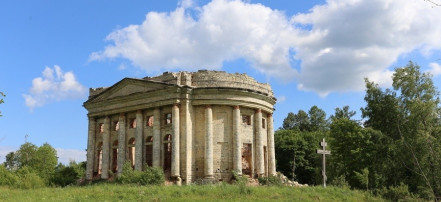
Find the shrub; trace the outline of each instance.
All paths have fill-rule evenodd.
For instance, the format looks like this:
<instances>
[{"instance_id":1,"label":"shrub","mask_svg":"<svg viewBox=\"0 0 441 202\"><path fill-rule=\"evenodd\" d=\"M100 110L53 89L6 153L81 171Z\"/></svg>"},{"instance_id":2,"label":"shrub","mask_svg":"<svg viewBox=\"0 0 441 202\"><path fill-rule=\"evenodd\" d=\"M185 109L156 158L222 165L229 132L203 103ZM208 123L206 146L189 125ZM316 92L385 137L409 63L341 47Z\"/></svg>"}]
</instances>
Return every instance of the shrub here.
<instances>
[{"instance_id":1,"label":"shrub","mask_svg":"<svg viewBox=\"0 0 441 202\"><path fill-rule=\"evenodd\" d=\"M145 166L145 171L137 171L132 169L130 162L126 162L123 166L123 171L120 177L115 181L122 184L129 184L150 185L159 185L164 184L165 180L164 174L161 168L160 168Z\"/></svg>"},{"instance_id":2,"label":"shrub","mask_svg":"<svg viewBox=\"0 0 441 202\"><path fill-rule=\"evenodd\" d=\"M267 177L260 177L258 178L259 184L263 185L274 186L279 186L283 185L283 183L281 179L279 178L281 177L271 175Z\"/></svg>"},{"instance_id":3,"label":"shrub","mask_svg":"<svg viewBox=\"0 0 441 202\"><path fill-rule=\"evenodd\" d=\"M340 176L334 178L330 183L330 185L332 185L340 188L344 188L348 189L349 188L349 184L346 180L344 175L340 175Z\"/></svg>"},{"instance_id":4,"label":"shrub","mask_svg":"<svg viewBox=\"0 0 441 202\"><path fill-rule=\"evenodd\" d=\"M413 195L409 192L408 187L408 186L402 183L398 186L390 187L386 189L386 188L379 190L379 195L380 195L384 198L392 201L396 201L409 199L413 198Z\"/></svg>"},{"instance_id":5,"label":"shrub","mask_svg":"<svg viewBox=\"0 0 441 202\"><path fill-rule=\"evenodd\" d=\"M14 187L24 189L32 189L36 188L45 187L45 181L34 171L28 167L26 165L18 170L15 173L19 180L13 185Z\"/></svg>"},{"instance_id":6,"label":"shrub","mask_svg":"<svg viewBox=\"0 0 441 202\"><path fill-rule=\"evenodd\" d=\"M18 180L17 176L15 176L12 172L8 171L5 167L1 165L0 168L0 185L11 186L15 185L16 184Z\"/></svg>"},{"instance_id":7,"label":"shrub","mask_svg":"<svg viewBox=\"0 0 441 202\"><path fill-rule=\"evenodd\" d=\"M54 175L51 177L50 182L51 184L64 187L65 186L75 184L78 179L79 179L78 174L74 167L70 166L67 167L61 164L59 164L56 169Z\"/></svg>"},{"instance_id":8,"label":"shrub","mask_svg":"<svg viewBox=\"0 0 441 202\"><path fill-rule=\"evenodd\" d=\"M234 184L239 185L246 185L248 183L248 179L247 175L240 175L236 172L238 171L233 171L232 174L232 179Z\"/></svg>"}]
</instances>

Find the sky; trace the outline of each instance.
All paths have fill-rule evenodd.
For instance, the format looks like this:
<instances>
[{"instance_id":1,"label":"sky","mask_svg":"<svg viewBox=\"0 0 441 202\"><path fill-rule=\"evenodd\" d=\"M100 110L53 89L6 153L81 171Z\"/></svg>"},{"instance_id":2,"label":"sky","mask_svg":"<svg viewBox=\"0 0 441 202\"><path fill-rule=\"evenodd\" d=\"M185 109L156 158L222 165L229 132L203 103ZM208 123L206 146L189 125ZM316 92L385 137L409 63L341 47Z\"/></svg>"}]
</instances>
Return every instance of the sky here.
<instances>
[{"instance_id":1,"label":"sky","mask_svg":"<svg viewBox=\"0 0 441 202\"><path fill-rule=\"evenodd\" d=\"M395 68L404 66L411 60L421 66L422 71L431 73L438 90L441 83L441 0L265 0L176 0L162 1L144 0L122 1L87 0L69 1L43 0L39 1L24 0L20 1L2 1L0 8L0 91L6 94L5 103L0 104L0 163L6 154L17 149L26 141L40 146L46 142L56 148L60 163L86 160L87 132L87 112L82 105L87 100L89 88L110 86L126 77L137 78L160 75L165 71L196 71L200 69L220 70L232 73L246 73L260 82L270 84L278 100L275 106L274 119L276 129L282 126L283 120L289 112L307 111L315 104L329 115L334 113L335 108L347 105L357 112L356 118L361 119L360 108L365 106L364 97L364 78L374 81L384 88L390 88L392 83L391 77Z\"/></svg>"}]
</instances>

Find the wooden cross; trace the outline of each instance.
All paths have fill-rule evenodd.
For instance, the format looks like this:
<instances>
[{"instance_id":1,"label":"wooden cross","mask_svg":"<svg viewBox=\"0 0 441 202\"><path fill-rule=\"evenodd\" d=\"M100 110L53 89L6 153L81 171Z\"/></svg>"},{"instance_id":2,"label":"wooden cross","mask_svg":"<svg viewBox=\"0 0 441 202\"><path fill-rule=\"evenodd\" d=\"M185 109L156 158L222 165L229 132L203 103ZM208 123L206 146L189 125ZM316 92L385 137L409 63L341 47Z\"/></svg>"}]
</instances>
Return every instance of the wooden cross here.
<instances>
[{"instance_id":1,"label":"wooden cross","mask_svg":"<svg viewBox=\"0 0 441 202\"><path fill-rule=\"evenodd\" d=\"M326 182L327 178L326 173L326 164L325 157L326 155L330 155L332 153L328 150L326 150L327 142L326 143L325 139L324 137L321 143L320 141L320 145L322 146L322 149L317 149L317 153L320 154L322 154L322 170L323 182L323 186L326 187Z\"/></svg>"}]
</instances>

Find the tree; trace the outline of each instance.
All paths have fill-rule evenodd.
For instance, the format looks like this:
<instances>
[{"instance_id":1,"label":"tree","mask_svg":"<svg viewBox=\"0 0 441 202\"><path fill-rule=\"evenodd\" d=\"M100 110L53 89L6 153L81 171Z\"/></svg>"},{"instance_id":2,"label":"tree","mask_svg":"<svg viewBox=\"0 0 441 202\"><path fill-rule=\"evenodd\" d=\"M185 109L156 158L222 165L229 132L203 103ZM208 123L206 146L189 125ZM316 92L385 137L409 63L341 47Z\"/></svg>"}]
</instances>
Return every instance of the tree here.
<instances>
[{"instance_id":1,"label":"tree","mask_svg":"<svg viewBox=\"0 0 441 202\"><path fill-rule=\"evenodd\" d=\"M18 164L16 156L14 152L12 152L8 153L5 157L5 160L4 165L6 169L11 170L16 170L18 168Z\"/></svg>"},{"instance_id":2,"label":"tree","mask_svg":"<svg viewBox=\"0 0 441 202\"><path fill-rule=\"evenodd\" d=\"M384 155L387 146L383 145L384 135L379 131L374 130L370 128L363 128L355 121L344 118L334 120L330 127L330 141L329 141L332 152L330 159L331 164L330 167L330 178L334 178L342 176L346 179L351 187L364 189L371 188L376 188L382 185L385 160ZM364 176L363 180L360 180L360 175ZM369 185L371 187L365 187ZM367 177L368 181L365 180Z\"/></svg>"},{"instance_id":3,"label":"tree","mask_svg":"<svg viewBox=\"0 0 441 202\"><path fill-rule=\"evenodd\" d=\"M14 161L18 168L19 169L26 167L37 174L40 177L48 182L51 177L54 173L57 165L57 155L56 151L52 146L47 143L43 144L42 146L38 147L31 143L27 142L20 146L20 149L15 152L14 157Z\"/></svg>"},{"instance_id":4,"label":"tree","mask_svg":"<svg viewBox=\"0 0 441 202\"><path fill-rule=\"evenodd\" d=\"M304 110L299 110L296 115L295 113L289 112L287 116L284 120L282 129L290 130L307 131L311 132L312 131L324 131L328 128L328 123L326 119L326 113L321 109L316 106L314 106L310 108L310 109L307 114Z\"/></svg>"},{"instance_id":5,"label":"tree","mask_svg":"<svg viewBox=\"0 0 441 202\"><path fill-rule=\"evenodd\" d=\"M310 127L312 131L324 131L328 129L329 125L327 120L326 119L326 115L325 111L319 108L315 105L308 111L310 125L311 125Z\"/></svg>"},{"instance_id":6,"label":"tree","mask_svg":"<svg viewBox=\"0 0 441 202\"><path fill-rule=\"evenodd\" d=\"M367 89L365 98L367 105L362 111L362 117L367 119L365 122L365 126L374 128L383 132L387 138L383 144L387 144L390 149L385 155L389 155L389 162L388 167L392 168L395 172L389 172L386 186L396 186L403 182L408 186L410 191L428 199L435 199L441 196L441 123L440 118L441 116L439 104L439 93L435 87L429 73L422 73L419 66L410 61L406 66L395 69L393 76L393 90L390 89L382 90L375 84L366 80L366 85Z\"/></svg>"},{"instance_id":7,"label":"tree","mask_svg":"<svg viewBox=\"0 0 441 202\"><path fill-rule=\"evenodd\" d=\"M275 134L275 146L277 169L288 177L304 184L317 184L321 182L319 163L319 157L316 153L317 143L327 134L322 132L303 132L296 130L285 130L277 130ZM293 168L295 168L294 175L293 174Z\"/></svg>"},{"instance_id":8,"label":"tree","mask_svg":"<svg viewBox=\"0 0 441 202\"><path fill-rule=\"evenodd\" d=\"M349 106L344 106L341 110L338 106L335 110L335 114L333 115L331 115L330 119L333 121L337 119L342 119L344 118L349 120L357 113L354 111L349 111Z\"/></svg>"}]
</instances>

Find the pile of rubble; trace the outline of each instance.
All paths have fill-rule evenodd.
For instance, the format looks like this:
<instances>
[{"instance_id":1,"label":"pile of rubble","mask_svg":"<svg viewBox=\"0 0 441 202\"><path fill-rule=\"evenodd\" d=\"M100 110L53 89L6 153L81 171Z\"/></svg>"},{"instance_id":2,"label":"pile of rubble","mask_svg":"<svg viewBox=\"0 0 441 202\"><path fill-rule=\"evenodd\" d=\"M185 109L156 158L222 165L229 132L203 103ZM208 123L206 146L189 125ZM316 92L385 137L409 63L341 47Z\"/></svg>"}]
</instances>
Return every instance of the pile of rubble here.
<instances>
[{"instance_id":1,"label":"pile of rubble","mask_svg":"<svg viewBox=\"0 0 441 202\"><path fill-rule=\"evenodd\" d=\"M281 173L279 172L277 172L277 177L282 181L282 184L286 185L284 186L300 187L308 186L308 184L301 184L295 181L292 181L290 180L285 176Z\"/></svg>"}]
</instances>

